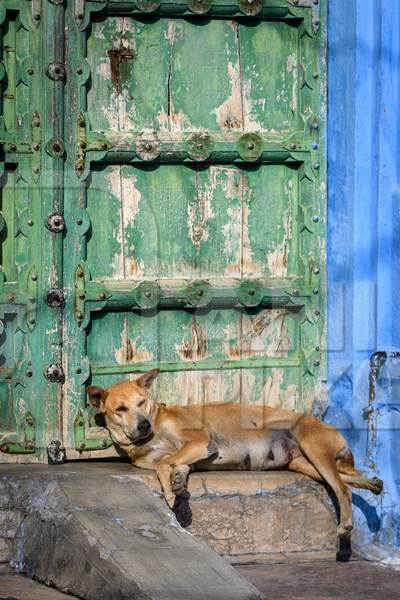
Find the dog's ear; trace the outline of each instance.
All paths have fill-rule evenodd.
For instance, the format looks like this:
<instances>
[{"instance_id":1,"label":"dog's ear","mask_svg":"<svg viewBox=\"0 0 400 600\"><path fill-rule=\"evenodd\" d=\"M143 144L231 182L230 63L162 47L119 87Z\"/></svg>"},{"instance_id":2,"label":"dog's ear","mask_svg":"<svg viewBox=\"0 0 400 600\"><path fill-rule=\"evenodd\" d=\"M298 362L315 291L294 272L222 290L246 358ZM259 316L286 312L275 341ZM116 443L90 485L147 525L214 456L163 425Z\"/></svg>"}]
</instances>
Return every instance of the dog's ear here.
<instances>
[{"instance_id":1,"label":"dog's ear","mask_svg":"<svg viewBox=\"0 0 400 600\"><path fill-rule=\"evenodd\" d=\"M104 405L107 394L107 391L103 388L96 386L88 386L87 390L90 402L93 407L102 412L104 412L105 408Z\"/></svg>"},{"instance_id":2,"label":"dog's ear","mask_svg":"<svg viewBox=\"0 0 400 600\"><path fill-rule=\"evenodd\" d=\"M160 371L157 367L139 377L136 381L137 385L138 385L143 388L147 389L149 388Z\"/></svg>"}]
</instances>

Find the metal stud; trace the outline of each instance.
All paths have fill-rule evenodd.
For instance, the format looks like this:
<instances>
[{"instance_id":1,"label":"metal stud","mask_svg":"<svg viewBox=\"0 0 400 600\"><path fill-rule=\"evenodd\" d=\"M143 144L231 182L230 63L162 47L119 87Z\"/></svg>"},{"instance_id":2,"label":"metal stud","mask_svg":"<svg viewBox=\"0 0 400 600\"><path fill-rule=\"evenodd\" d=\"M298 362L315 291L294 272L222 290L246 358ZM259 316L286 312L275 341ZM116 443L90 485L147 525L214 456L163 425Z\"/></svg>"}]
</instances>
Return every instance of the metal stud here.
<instances>
[{"instance_id":1,"label":"metal stud","mask_svg":"<svg viewBox=\"0 0 400 600\"><path fill-rule=\"evenodd\" d=\"M315 217L314 215L312 219L315 223L319 222L319 216L315 215Z\"/></svg>"},{"instance_id":2,"label":"metal stud","mask_svg":"<svg viewBox=\"0 0 400 600\"><path fill-rule=\"evenodd\" d=\"M78 225L82 225L82 221L83 222L81 218L80 218L76 219L77 226Z\"/></svg>"},{"instance_id":3,"label":"metal stud","mask_svg":"<svg viewBox=\"0 0 400 600\"><path fill-rule=\"evenodd\" d=\"M316 295L318 295L319 291L317 288L314 288L313 290L313 294Z\"/></svg>"}]
</instances>

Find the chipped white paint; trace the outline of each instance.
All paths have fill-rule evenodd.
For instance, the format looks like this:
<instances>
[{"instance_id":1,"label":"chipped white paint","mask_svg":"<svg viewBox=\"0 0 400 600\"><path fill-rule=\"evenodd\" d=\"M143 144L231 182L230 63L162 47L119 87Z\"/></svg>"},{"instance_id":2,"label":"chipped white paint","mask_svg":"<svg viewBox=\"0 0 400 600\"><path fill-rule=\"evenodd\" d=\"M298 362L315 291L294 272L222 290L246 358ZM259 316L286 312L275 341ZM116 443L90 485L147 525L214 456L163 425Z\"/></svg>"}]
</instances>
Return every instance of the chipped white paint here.
<instances>
[{"instance_id":1,"label":"chipped white paint","mask_svg":"<svg viewBox=\"0 0 400 600\"><path fill-rule=\"evenodd\" d=\"M283 214L283 239L281 243L276 244L275 248L267 253L268 268L272 277L283 278L287 276L289 246L292 233L291 232L291 216L290 212L291 200L291 192L293 185L290 179L286 189L289 201L289 211Z\"/></svg>"},{"instance_id":2,"label":"chipped white paint","mask_svg":"<svg viewBox=\"0 0 400 600\"><path fill-rule=\"evenodd\" d=\"M112 233L117 240L120 249L114 256L111 272L111 277L115 279L124 279L125 275L124 244L124 236L122 219L120 219L118 224L114 229ZM107 183L113 196L121 203L122 192L121 177L121 167L117 165L111 165L108 169L106 176Z\"/></svg>"},{"instance_id":3,"label":"chipped white paint","mask_svg":"<svg viewBox=\"0 0 400 600\"><path fill-rule=\"evenodd\" d=\"M200 326L194 317L191 326L191 339L189 340L185 337L183 338L181 343L175 345L176 352L180 359L185 362L190 361L194 361L206 358L210 356L208 349L208 339L206 331L200 327Z\"/></svg>"},{"instance_id":4,"label":"chipped white paint","mask_svg":"<svg viewBox=\"0 0 400 600\"><path fill-rule=\"evenodd\" d=\"M124 325L121 334L121 346L115 350L114 354L117 364L125 364L152 361L155 355L142 345L141 339L140 335L133 339L130 339L128 333L128 324L126 316L124 319Z\"/></svg>"},{"instance_id":5,"label":"chipped white paint","mask_svg":"<svg viewBox=\"0 0 400 600\"><path fill-rule=\"evenodd\" d=\"M209 170L209 180L206 187L202 189L197 188L197 196L193 201L188 203L188 223L189 237L194 245L199 248L201 243L208 240L209 234L207 227L208 221L214 217L214 213L212 209L212 201L217 184L218 172L218 167L211 166Z\"/></svg>"},{"instance_id":6,"label":"chipped white paint","mask_svg":"<svg viewBox=\"0 0 400 600\"><path fill-rule=\"evenodd\" d=\"M285 409L294 409L298 396L298 390L296 385L292 384L288 385L285 389L281 386L284 379L284 373L282 369L273 368L263 387L263 401L265 405L273 407L279 407Z\"/></svg>"},{"instance_id":7,"label":"chipped white paint","mask_svg":"<svg viewBox=\"0 0 400 600\"><path fill-rule=\"evenodd\" d=\"M258 356L283 357L287 357L290 347L290 341L287 326L285 322L285 317L288 312L284 309L264 310L255 317L247 315L242 315L242 357L246 358Z\"/></svg>"},{"instance_id":8,"label":"chipped white paint","mask_svg":"<svg viewBox=\"0 0 400 600\"><path fill-rule=\"evenodd\" d=\"M249 213L252 190L247 190L247 193L243 196L242 215L242 268L241 266L242 275L261 276L263 273L263 265L258 261L253 261L253 254L249 232Z\"/></svg>"},{"instance_id":9,"label":"chipped white paint","mask_svg":"<svg viewBox=\"0 0 400 600\"><path fill-rule=\"evenodd\" d=\"M235 62L229 62L227 66L231 89L231 95L219 106L212 111L215 113L217 123L221 129L243 129L242 99L241 94L241 85L240 66L239 59Z\"/></svg>"}]
</instances>

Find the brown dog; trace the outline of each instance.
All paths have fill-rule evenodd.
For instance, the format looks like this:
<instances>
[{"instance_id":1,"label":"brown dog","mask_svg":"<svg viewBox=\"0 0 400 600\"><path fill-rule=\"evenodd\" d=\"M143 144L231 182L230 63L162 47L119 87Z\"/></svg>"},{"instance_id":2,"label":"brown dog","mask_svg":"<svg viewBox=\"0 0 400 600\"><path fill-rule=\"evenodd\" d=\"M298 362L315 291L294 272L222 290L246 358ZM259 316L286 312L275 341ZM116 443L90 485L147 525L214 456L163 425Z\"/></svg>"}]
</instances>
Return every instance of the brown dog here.
<instances>
[{"instance_id":1,"label":"brown dog","mask_svg":"<svg viewBox=\"0 0 400 600\"><path fill-rule=\"evenodd\" d=\"M127 453L136 467L156 470L168 504L173 507L177 496L185 490L188 475L192 466L205 470L224 469L268 470L273 469L287 469L304 474L316 480L327 482L337 496L340 509L339 536L349 536L352 526L351 492L348 485L369 490L375 494L380 494L383 488L383 482L377 478L367 479L354 467L353 455L342 435L332 427L309 415L265 406L251 406L232 403L214 403L205 405L171 406L159 405L150 400L147 391L159 371L155 369L132 381L122 381L105 389L91 385L88 389L91 404L105 415L106 423L113 441Z\"/></svg>"}]
</instances>

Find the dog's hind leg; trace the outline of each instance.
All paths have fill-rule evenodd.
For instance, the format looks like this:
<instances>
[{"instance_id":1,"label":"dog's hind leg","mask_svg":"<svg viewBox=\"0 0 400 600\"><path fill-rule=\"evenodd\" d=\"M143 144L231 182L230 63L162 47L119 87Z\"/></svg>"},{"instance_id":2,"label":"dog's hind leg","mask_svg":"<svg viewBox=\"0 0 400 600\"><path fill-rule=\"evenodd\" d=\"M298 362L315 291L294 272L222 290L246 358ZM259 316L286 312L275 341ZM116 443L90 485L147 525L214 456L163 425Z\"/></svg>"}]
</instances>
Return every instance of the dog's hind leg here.
<instances>
[{"instance_id":1,"label":"dog's hind leg","mask_svg":"<svg viewBox=\"0 0 400 600\"><path fill-rule=\"evenodd\" d=\"M324 481L323 477L320 474L308 460L303 456L301 457L296 457L288 464L287 469L298 473L304 474L317 481Z\"/></svg>"},{"instance_id":2,"label":"dog's hind leg","mask_svg":"<svg viewBox=\"0 0 400 600\"><path fill-rule=\"evenodd\" d=\"M369 479L365 477L363 473L356 469L354 463L354 458L350 448L346 447L336 455L336 465L342 479L347 483L354 487L368 490L377 495L381 493L383 489L383 481L376 477Z\"/></svg>"},{"instance_id":3,"label":"dog's hind leg","mask_svg":"<svg viewBox=\"0 0 400 600\"><path fill-rule=\"evenodd\" d=\"M164 492L165 498L169 506L173 508L176 495L173 490L173 486L171 481L173 473L179 468L186 466L190 468L190 465L206 458L215 453L215 445L207 439L206 440L192 441L187 443L177 452L171 455L167 456L157 463L156 468L157 474Z\"/></svg>"},{"instance_id":4,"label":"dog's hind leg","mask_svg":"<svg viewBox=\"0 0 400 600\"><path fill-rule=\"evenodd\" d=\"M352 521L351 490L341 478L336 465L336 456L346 445L344 438L333 428L322 423L315 418L308 415L304 415L297 420L292 430L302 452L332 489L336 496L340 507L340 520L338 528L338 536L348 536L353 528Z\"/></svg>"}]
</instances>

